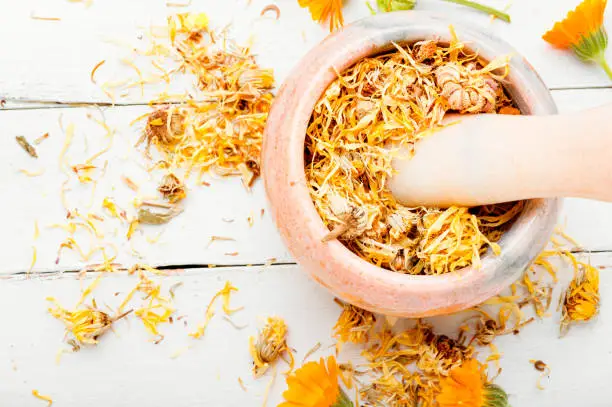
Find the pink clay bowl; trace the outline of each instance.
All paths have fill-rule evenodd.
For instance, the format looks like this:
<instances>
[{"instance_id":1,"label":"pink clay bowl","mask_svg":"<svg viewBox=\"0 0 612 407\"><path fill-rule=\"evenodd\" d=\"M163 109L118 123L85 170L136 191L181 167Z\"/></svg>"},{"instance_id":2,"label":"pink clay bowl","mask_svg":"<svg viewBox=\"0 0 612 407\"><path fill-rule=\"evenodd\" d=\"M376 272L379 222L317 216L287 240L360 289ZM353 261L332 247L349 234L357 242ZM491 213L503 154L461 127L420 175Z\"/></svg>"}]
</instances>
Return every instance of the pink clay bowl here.
<instances>
[{"instance_id":1,"label":"pink clay bowl","mask_svg":"<svg viewBox=\"0 0 612 407\"><path fill-rule=\"evenodd\" d=\"M489 251L483 256L481 268L469 267L449 274L430 276L400 274L378 267L359 258L338 241L321 242L328 230L317 213L309 194L304 171L304 149L305 133L314 105L330 83L336 78L336 71L342 72L360 59L393 49L392 43L413 42L426 39L437 39L442 42L450 42L449 25L453 25L460 39L489 61L497 56L511 54L510 73L506 87L524 114L545 115L556 113L556 107L547 88L532 67L507 43L487 33L447 19L419 12L406 11L380 14L355 22L327 38L308 53L298 64L280 88L268 119L263 150L263 178L273 217L289 250L303 269L314 279L342 300L371 311L400 317L423 317L456 312L476 305L496 294L516 280L547 244L556 222L560 206L559 199L537 199L528 201L524 210L500 241L501 253L498 257Z\"/></svg>"}]
</instances>

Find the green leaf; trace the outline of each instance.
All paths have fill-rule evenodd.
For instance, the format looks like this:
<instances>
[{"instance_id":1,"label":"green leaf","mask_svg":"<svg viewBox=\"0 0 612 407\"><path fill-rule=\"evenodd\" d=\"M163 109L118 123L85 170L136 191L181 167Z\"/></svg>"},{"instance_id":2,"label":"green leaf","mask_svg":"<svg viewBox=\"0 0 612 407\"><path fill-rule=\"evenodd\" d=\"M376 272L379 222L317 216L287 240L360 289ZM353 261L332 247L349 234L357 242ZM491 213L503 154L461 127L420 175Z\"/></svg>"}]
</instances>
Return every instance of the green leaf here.
<instances>
[{"instance_id":1,"label":"green leaf","mask_svg":"<svg viewBox=\"0 0 612 407\"><path fill-rule=\"evenodd\" d=\"M377 0L377 6L380 11L386 12L404 10L410 10L414 8L416 4L416 0Z\"/></svg>"},{"instance_id":2,"label":"green leaf","mask_svg":"<svg viewBox=\"0 0 612 407\"><path fill-rule=\"evenodd\" d=\"M483 407L510 407L508 400L508 396L506 392L499 386L494 384L486 384L484 393L485 397L485 402Z\"/></svg>"}]
</instances>

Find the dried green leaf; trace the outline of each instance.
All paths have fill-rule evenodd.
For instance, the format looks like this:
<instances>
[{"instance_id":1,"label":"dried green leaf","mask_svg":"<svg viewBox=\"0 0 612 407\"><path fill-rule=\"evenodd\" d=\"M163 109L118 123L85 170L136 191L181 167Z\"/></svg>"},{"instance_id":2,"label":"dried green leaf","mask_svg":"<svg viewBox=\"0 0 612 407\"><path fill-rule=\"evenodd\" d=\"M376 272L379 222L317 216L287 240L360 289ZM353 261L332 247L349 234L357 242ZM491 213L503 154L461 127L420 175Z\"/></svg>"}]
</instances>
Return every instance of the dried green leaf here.
<instances>
[{"instance_id":1,"label":"dried green leaf","mask_svg":"<svg viewBox=\"0 0 612 407\"><path fill-rule=\"evenodd\" d=\"M38 158L38 156L34 147L26 140L24 136L16 136L16 140L18 143L30 156L34 158Z\"/></svg>"},{"instance_id":2,"label":"dried green leaf","mask_svg":"<svg viewBox=\"0 0 612 407\"><path fill-rule=\"evenodd\" d=\"M155 211L151 209L141 207L138 212L138 222L145 224L150 224L155 225L164 224L168 222L173 218L179 215L183 210L179 208L174 208L165 210L161 210Z\"/></svg>"}]
</instances>

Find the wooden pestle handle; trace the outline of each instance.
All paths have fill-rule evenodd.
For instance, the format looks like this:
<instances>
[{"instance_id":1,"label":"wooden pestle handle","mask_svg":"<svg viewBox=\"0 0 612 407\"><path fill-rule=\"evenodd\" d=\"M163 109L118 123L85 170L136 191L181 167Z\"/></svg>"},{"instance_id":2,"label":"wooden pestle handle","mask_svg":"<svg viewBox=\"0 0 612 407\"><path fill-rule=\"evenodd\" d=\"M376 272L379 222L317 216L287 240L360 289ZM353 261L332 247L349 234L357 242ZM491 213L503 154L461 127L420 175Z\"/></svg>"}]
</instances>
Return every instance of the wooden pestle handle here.
<instances>
[{"instance_id":1,"label":"wooden pestle handle","mask_svg":"<svg viewBox=\"0 0 612 407\"><path fill-rule=\"evenodd\" d=\"M446 207L452 205L472 206L533 198L568 197L580 197L608 201L612 201L612 104L575 114L544 116L520 116L496 115L458 116L459 123L450 125L418 142L413 158L399 157L393 161L397 174L390 179L390 189L398 201L408 206L433 206Z\"/></svg>"}]
</instances>

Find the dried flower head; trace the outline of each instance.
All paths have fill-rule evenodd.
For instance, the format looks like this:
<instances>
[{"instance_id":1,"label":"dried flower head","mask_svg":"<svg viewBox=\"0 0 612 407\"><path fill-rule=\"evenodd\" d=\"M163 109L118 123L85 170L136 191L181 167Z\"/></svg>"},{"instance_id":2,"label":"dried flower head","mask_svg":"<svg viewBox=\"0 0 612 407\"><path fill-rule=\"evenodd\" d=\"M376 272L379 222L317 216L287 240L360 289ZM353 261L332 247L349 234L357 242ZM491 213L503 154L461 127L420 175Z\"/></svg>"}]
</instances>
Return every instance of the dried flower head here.
<instances>
[{"instance_id":1,"label":"dried flower head","mask_svg":"<svg viewBox=\"0 0 612 407\"><path fill-rule=\"evenodd\" d=\"M357 307L348 303L343 303L336 299L336 302L343 307L343 309L334 327L334 336L339 342L364 343L367 341L369 332L372 330L376 321L375 315L369 311Z\"/></svg>"},{"instance_id":2,"label":"dried flower head","mask_svg":"<svg viewBox=\"0 0 612 407\"><path fill-rule=\"evenodd\" d=\"M439 66L435 71L436 83L441 90L440 95L447 99L450 109L464 113L490 113L495 111L495 107L499 86L492 77L486 74L481 74L476 70L469 69L469 65L465 66L452 63Z\"/></svg>"},{"instance_id":3,"label":"dried flower head","mask_svg":"<svg viewBox=\"0 0 612 407\"><path fill-rule=\"evenodd\" d=\"M324 242L332 240L341 237L346 239L350 239L359 236L365 232L368 226L368 218L367 213L364 208L351 204L346 200L338 196L329 197L331 210L339 221L327 235L321 240Z\"/></svg>"},{"instance_id":4,"label":"dried flower head","mask_svg":"<svg viewBox=\"0 0 612 407\"><path fill-rule=\"evenodd\" d=\"M66 327L66 331L72 334L77 342L82 345L94 345L98 343L98 338L110 329L113 323L129 314L132 310L125 312L113 317L106 313L95 308L95 303L90 307L82 309L67 310L60 305L53 297L47 299L54 304L54 307L48 309L50 314L64 323Z\"/></svg>"},{"instance_id":5,"label":"dried flower head","mask_svg":"<svg viewBox=\"0 0 612 407\"><path fill-rule=\"evenodd\" d=\"M255 377L259 377L265 373L271 364L275 362L286 351L290 353L286 340L287 332L287 326L283 319L279 317L268 317L265 325L259 332L257 338L249 337L249 350L254 362L253 371Z\"/></svg>"},{"instance_id":6,"label":"dried flower head","mask_svg":"<svg viewBox=\"0 0 612 407\"><path fill-rule=\"evenodd\" d=\"M326 363L322 357L319 362L308 362L286 378L288 388L283 394L285 401L277 407L353 407L353 404L338 384L338 368L334 356L328 356Z\"/></svg>"},{"instance_id":7,"label":"dried flower head","mask_svg":"<svg viewBox=\"0 0 612 407\"><path fill-rule=\"evenodd\" d=\"M475 340L479 345L484 346L491 344L495 338L500 332L497 321L493 319L487 319L481 318L478 322L476 326L476 331L472 340Z\"/></svg>"},{"instance_id":8,"label":"dried flower head","mask_svg":"<svg viewBox=\"0 0 612 407\"><path fill-rule=\"evenodd\" d=\"M166 199L171 203L175 203L185 198L186 196L186 188L183 182L175 175L171 173L167 173L163 178L159 186L158 185L158 190L162 195Z\"/></svg>"},{"instance_id":9,"label":"dried flower head","mask_svg":"<svg viewBox=\"0 0 612 407\"><path fill-rule=\"evenodd\" d=\"M574 271L576 274L561 299L562 303L561 330L562 335L566 333L571 324L578 322L585 322L591 320L597 313L599 309L599 270L589 264L578 262L578 269Z\"/></svg>"},{"instance_id":10,"label":"dried flower head","mask_svg":"<svg viewBox=\"0 0 612 407\"><path fill-rule=\"evenodd\" d=\"M178 143L185 131L185 118L184 113L179 108L173 107L162 107L153 111L147 118L147 123L145 128L144 137L148 145L158 145L164 148L170 148Z\"/></svg>"},{"instance_id":11,"label":"dried flower head","mask_svg":"<svg viewBox=\"0 0 612 407\"><path fill-rule=\"evenodd\" d=\"M414 44L414 47L417 49L416 54L416 62L422 62L428 59L434 58L438 49L437 42L433 40L427 40L425 41L421 41Z\"/></svg>"}]
</instances>

